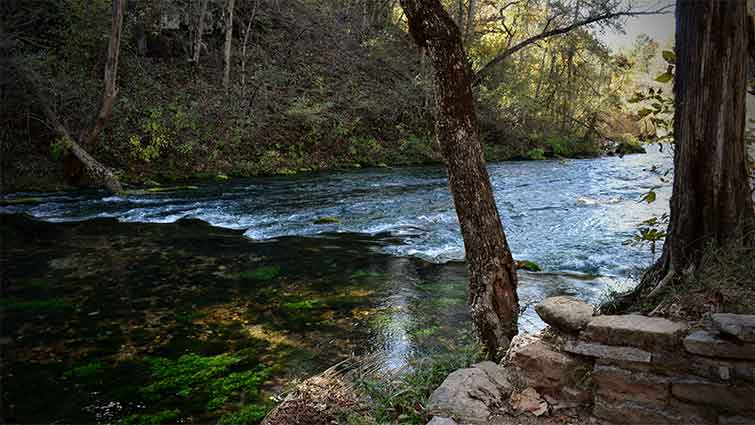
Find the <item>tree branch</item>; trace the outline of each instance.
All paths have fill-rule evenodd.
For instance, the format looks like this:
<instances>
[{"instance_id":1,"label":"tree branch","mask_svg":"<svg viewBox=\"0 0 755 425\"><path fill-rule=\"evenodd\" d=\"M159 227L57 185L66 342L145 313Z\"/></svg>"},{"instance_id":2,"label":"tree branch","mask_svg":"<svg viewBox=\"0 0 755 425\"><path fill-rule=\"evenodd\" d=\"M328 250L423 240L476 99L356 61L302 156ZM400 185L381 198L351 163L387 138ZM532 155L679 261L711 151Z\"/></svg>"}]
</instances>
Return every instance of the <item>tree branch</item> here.
<instances>
[{"instance_id":1,"label":"tree branch","mask_svg":"<svg viewBox=\"0 0 755 425\"><path fill-rule=\"evenodd\" d=\"M619 17L649 15L665 14L669 12L671 6L665 6L661 8L653 11L633 11L629 10L618 12L607 13L589 17L566 26L544 31L539 34L526 39L507 49L502 52L481 68L474 76L473 85L478 85L491 71L496 65L504 61L517 52L541 40L555 36L568 33L578 28L598 22L614 19ZM546 29L551 23L549 19Z\"/></svg>"}]
</instances>

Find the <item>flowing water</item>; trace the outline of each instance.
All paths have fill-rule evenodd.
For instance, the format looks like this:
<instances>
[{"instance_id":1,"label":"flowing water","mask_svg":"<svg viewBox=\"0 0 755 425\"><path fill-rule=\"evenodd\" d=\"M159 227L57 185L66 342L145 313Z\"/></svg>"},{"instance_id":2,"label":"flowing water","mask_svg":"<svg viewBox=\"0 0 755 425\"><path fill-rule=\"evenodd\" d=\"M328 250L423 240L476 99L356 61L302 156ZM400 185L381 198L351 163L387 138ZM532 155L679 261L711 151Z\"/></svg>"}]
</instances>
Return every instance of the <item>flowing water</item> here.
<instances>
[{"instance_id":1,"label":"flowing water","mask_svg":"<svg viewBox=\"0 0 755 425\"><path fill-rule=\"evenodd\" d=\"M188 190L108 196L100 192L16 194L8 199L35 197L35 202L0 207L2 239L2 349L7 357L4 374L5 416L19 422L89 422L206 421L234 415L242 398L266 407L266 398L293 380L321 370L351 354L372 356L379 370L397 371L413 358L456 349L468 343L470 326L466 306L466 277L461 236L443 171L439 166L395 169L375 169L285 177L233 180ZM652 150L648 155L564 161L505 162L489 165L496 199L515 259L536 261L544 272L520 272L520 298L525 307L549 295L570 294L595 303L609 288L629 284L632 272L652 261L649 249L625 244L641 221L666 211L671 188L653 171L670 169L670 155ZM229 353L239 357L212 372L215 380L254 370L259 380L220 387L198 379L196 373ZM529 307L520 322L524 332L543 326ZM658 200L649 205L638 200L655 187Z\"/></svg>"}]
</instances>

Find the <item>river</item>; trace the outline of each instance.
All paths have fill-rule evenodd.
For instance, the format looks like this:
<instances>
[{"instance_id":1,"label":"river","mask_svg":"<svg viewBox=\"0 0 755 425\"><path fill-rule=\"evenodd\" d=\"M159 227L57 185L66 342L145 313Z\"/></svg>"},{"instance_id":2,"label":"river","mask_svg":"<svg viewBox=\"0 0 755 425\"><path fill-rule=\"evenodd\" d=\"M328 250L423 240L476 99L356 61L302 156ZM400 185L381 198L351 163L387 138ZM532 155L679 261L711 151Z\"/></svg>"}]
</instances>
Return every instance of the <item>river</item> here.
<instances>
[{"instance_id":1,"label":"river","mask_svg":"<svg viewBox=\"0 0 755 425\"><path fill-rule=\"evenodd\" d=\"M146 418L132 415L179 412L172 420L211 420L233 411L232 403L197 410L193 398L212 391L196 390L191 397L161 381L162 399L150 398L161 375L155 365L188 354L210 358L243 351L255 367L265 366L261 394L272 395L293 380L316 372L352 354L371 355L379 370L396 371L418 356L456 349L470 340L462 240L443 170L439 167L357 170L286 177L243 179L200 185L194 190L109 196L99 191L12 194L7 200L34 196L39 202L2 206L3 332L12 342L13 357L5 381L10 417L20 422L110 422L130 418L139 423ZM543 272L520 272L520 296L523 307L555 294L569 294L596 303L610 290L631 285L638 270L652 261L649 247L626 245L641 221L667 211L670 186L659 178L671 165L671 155L652 146L646 155L592 159L507 162L488 165L495 195L514 258L538 262ZM521 328L526 332L543 326L530 307L522 315ZM652 205L639 201L643 194L654 187L658 198ZM182 382L186 385L204 388L205 382Z\"/></svg>"}]
</instances>

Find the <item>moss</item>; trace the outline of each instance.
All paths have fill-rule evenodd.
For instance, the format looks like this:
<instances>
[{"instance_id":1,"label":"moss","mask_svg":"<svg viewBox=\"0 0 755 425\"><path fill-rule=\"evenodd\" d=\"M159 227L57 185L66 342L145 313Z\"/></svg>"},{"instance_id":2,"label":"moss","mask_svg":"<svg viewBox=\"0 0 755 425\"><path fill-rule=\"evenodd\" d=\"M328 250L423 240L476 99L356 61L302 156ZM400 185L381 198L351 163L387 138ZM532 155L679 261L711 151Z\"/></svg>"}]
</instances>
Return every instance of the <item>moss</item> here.
<instances>
[{"instance_id":1,"label":"moss","mask_svg":"<svg viewBox=\"0 0 755 425\"><path fill-rule=\"evenodd\" d=\"M178 423L177 419L180 413L178 409L173 409L171 410L163 410L154 414L137 414L129 416L120 423L123 425L157 425L169 423Z\"/></svg>"},{"instance_id":2,"label":"moss","mask_svg":"<svg viewBox=\"0 0 755 425\"><path fill-rule=\"evenodd\" d=\"M522 260L520 261L516 261L516 268L533 272L538 272L542 271L542 269L539 264L536 263L532 261L526 260Z\"/></svg>"},{"instance_id":3,"label":"moss","mask_svg":"<svg viewBox=\"0 0 755 425\"><path fill-rule=\"evenodd\" d=\"M286 310L293 311L308 311L317 309L322 308L326 305L320 300L314 299L301 300L303 301L290 302L282 304L282 308Z\"/></svg>"},{"instance_id":4,"label":"moss","mask_svg":"<svg viewBox=\"0 0 755 425\"><path fill-rule=\"evenodd\" d=\"M74 378L81 379L90 379L97 376L101 374L104 369L104 364L100 361L94 361L76 367L69 370L64 373L63 376L68 379Z\"/></svg>"},{"instance_id":5,"label":"moss","mask_svg":"<svg viewBox=\"0 0 755 425\"><path fill-rule=\"evenodd\" d=\"M186 354L175 360L164 358L148 358L147 362L151 370L152 383L142 389L142 393L149 399L156 401L175 396L186 398L205 400L207 410L216 410L223 406L233 398L243 393L246 398L254 400L259 397L260 387L271 374L272 369L262 364L249 365L252 360L249 350L233 353L225 353L214 356L201 356L197 354ZM245 370L233 371L239 368L245 368Z\"/></svg>"},{"instance_id":6,"label":"moss","mask_svg":"<svg viewBox=\"0 0 755 425\"><path fill-rule=\"evenodd\" d=\"M163 187L157 187L149 188L145 190L148 193L154 193L173 192L177 191L196 190L200 189L196 186L187 185L183 186Z\"/></svg>"},{"instance_id":7,"label":"moss","mask_svg":"<svg viewBox=\"0 0 755 425\"><path fill-rule=\"evenodd\" d=\"M247 425L257 423L263 419L271 409L271 407L267 405L254 404L245 406L237 412L225 415L219 420L219 425Z\"/></svg>"},{"instance_id":8,"label":"moss","mask_svg":"<svg viewBox=\"0 0 755 425\"><path fill-rule=\"evenodd\" d=\"M313 224L319 225L330 224L340 224L341 220L335 217L322 217L313 221Z\"/></svg>"},{"instance_id":9,"label":"moss","mask_svg":"<svg viewBox=\"0 0 755 425\"><path fill-rule=\"evenodd\" d=\"M261 267L251 270L242 272L238 274L238 279L242 280L253 281L269 281L275 279L280 273L280 267L276 265L269 266L265 266Z\"/></svg>"},{"instance_id":10,"label":"moss","mask_svg":"<svg viewBox=\"0 0 755 425\"><path fill-rule=\"evenodd\" d=\"M55 298L39 300L21 300L14 298L10 298L0 300L0 311L33 314L50 314L66 312L74 307L69 302L62 298Z\"/></svg>"},{"instance_id":11,"label":"moss","mask_svg":"<svg viewBox=\"0 0 755 425\"><path fill-rule=\"evenodd\" d=\"M229 176L223 174L219 174L214 177L214 178L215 181L220 182L224 182L229 180Z\"/></svg>"}]
</instances>

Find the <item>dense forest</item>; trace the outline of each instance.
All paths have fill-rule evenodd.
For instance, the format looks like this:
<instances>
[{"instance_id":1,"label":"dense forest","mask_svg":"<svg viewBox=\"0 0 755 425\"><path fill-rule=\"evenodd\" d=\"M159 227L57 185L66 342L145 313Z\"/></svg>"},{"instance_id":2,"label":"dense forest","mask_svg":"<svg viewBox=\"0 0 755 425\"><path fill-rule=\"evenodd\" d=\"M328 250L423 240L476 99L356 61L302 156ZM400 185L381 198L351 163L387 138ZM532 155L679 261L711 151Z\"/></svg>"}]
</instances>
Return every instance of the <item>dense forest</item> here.
<instances>
[{"instance_id":1,"label":"dense forest","mask_svg":"<svg viewBox=\"0 0 755 425\"><path fill-rule=\"evenodd\" d=\"M3 0L0 13L0 423L213 424L625 425L648 424L736 425L755 422L755 1L737 0ZM667 39L638 32L636 24L650 21L669 28L642 27Z\"/></svg>"},{"instance_id":2,"label":"dense forest","mask_svg":"<svg viewBox=\"0 0 755 425\"><path fill-rule=\"evenodd\" d=\"M247 1L205 1L128 1L124 12L112 114L104 130L81 147L127 182L293 173L334 168L432 163L440 160L434 137L432 71L425 53L415 47L406 30L406 20L394 1ZM658 68L661 45L649 38L639 38L632 50L616 54L600 41L596 29L620 28L622 15L636 13L605 1L579 3L533 1L510 4L484 1L453 5L455 18L461 25L471 67L480 73L474 90L487 159L595 156L616 149L615 143L629 143L621 151L635 151L634 140L644 134L626 100L644 82L643 75ZM4 69L2 113L3 187L7 190L82 183L80 173L68 161L68 180L63 179L62 162L67 153L59 132L54 131L40 106L47 107L74 137L88 129L98 110L103 91L101 76L108 54L111 2L97 1L4 1L4 56L13 58Z\"/></svg>"}]
</instances>

